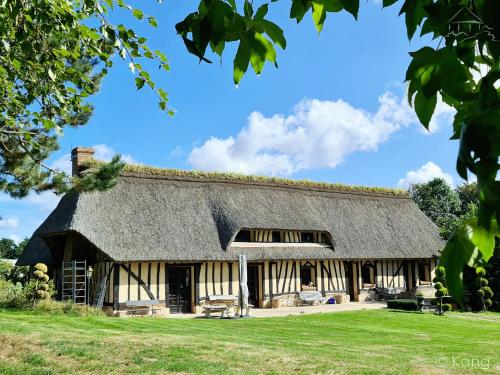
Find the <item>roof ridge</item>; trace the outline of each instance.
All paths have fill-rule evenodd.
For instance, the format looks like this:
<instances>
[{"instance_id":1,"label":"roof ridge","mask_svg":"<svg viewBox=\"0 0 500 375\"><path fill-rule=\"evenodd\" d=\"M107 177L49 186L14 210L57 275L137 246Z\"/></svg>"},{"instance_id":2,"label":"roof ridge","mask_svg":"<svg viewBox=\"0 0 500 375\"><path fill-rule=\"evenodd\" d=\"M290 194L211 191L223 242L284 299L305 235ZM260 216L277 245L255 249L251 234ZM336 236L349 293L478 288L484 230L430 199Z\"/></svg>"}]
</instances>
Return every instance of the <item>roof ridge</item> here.
<instances>
[{"instance_id":1,"label":"roof ridge","mask_svg":"<svg viewBox=\"0 0 500 375\"><path fill-rule=\"evenodd\" d=\"M411 198L406 190L390 188L373 187L314 181L306 179L290 179L278 177L253 175L245 175L236 173L210 172L195 170L192 171L179 169L163 168L154 167L136 164L126 164L121 175L125 177L157 179L198 182L234 183L246 185L290 188L302 190L331 192L375 196L403 198ZM90 168L99 166L106 162L102 162L93 160L85 164Z\"/></svg>"}]
</instances>

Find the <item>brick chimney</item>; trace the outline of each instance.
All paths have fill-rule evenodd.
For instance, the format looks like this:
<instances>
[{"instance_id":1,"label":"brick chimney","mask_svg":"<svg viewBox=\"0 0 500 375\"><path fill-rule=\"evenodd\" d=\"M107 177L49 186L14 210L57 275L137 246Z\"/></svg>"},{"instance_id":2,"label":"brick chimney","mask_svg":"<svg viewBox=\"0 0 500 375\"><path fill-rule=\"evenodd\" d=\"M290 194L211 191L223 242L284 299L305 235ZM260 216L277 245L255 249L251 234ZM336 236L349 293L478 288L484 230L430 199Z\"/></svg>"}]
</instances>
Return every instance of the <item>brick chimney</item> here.
<instances>
[{"instance_id":1,"label":"brick chimney","mask_svg":"<svg viewBox=\"0 0 500 375\"><path fill-rule=\"evenodd\" d=\"M79 174L83 169L83 164L88 161L93 159L94 152L94 148L81 147L77 147L72 149L71 153L72 169L72 175L75 176Z\"/></svg>"}]
</instances>

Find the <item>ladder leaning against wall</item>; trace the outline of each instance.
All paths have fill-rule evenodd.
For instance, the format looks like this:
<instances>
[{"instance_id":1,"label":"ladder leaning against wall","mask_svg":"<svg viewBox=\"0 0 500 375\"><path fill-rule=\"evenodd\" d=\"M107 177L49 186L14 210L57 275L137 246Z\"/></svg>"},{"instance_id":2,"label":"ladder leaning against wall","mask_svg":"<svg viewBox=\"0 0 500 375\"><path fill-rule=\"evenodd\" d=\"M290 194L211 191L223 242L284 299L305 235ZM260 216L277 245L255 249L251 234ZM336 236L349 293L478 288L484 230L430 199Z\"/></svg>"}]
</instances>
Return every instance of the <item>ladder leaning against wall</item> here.
<instances>
[{"instance_id":1,"label":"ladder leaning against wall","mask_svg":"<svg viewBox=\"0 0 500 375\"><path fill-rule=\"evenodd\" d=\"M74 260L70 261L62 261L62 301L71 301L75 304L87 304L87 273L86 261L77 261Z\"/></svg>"}]
</instances>

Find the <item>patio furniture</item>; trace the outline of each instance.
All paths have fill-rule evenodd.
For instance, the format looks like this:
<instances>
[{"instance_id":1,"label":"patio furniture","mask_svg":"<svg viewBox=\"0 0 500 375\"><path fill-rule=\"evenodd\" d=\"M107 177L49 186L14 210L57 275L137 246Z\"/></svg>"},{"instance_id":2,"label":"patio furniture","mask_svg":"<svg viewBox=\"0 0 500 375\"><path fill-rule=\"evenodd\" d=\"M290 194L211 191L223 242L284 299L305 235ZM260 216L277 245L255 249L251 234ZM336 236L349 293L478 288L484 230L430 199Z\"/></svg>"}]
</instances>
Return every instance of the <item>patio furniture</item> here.
<instances>
[{"instance_id":1,"label":"patio furniture","mask_svg":"<svg viewBox=\"0 0 500 375\"><path fill-rule=\"evenodd\" d=\"M127 310L127 314L144 316L149 314L151 315L155 315L157 311L163 310L162 308L157 306L161 303L157 300L140 300L136 301L126 301L125 306L126 304Z\"/></svg>"},{"instance_id":2,"label":"patio furniture","mask_svg":"<svg viewBox=\"0 0 500 375\"><path fill-rule=\"evenodd\" d=\"M225 318L230 316L230 314L234 315L234 307L237 303L237 297L232 295L210 295L205 302L202 307L206 317L208 318L211 317L211 313L217 312L221 312L220 318Z\"/></svg>"},{"instance_id":3,"label":"patio furniture","mask_svg":"<svg viewBox=\"0 0 500 375\"><path fill-rule=\"evenodd\" d=\"M302 302L302 306L303 306L305 302L311 305L316 305L320 303L324 303L327 299L327 298L322 296L321 292L317 291L303 291L299 292L299 298Z\"/></svg>"}]
</instances>

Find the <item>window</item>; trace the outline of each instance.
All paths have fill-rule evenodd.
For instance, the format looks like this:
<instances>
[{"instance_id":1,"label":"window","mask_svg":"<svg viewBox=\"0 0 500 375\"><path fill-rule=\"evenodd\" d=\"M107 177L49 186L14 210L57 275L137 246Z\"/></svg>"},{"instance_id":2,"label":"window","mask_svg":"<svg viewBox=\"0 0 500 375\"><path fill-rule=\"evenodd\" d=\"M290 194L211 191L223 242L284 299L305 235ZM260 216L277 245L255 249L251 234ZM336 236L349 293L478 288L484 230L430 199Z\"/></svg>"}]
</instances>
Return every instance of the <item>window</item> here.
<instances>
[{"instance_id":1,"label":"window","mask_svg":"<svg viewBox=\"0 0 500 375\"><path fill-rule=\"evenodd\" d=\"M309 243L313 243L314 241L314 234L311 232L302 232L301 235L301 242Z\"/></svg>"},{"instance_id":2,"label":"window","mask_svg":"<svg viewBox=\"0 0 500 375\"><path fill-rule=\"evenodd\" d=\"M274 243L281 242L281 233L278 231L273 231L272 234L272 242Z\"/></svg>"},{"instance_id":3,"label":"window","mask_svg":"<svg viewBox=\"0 0 500 375\"><path fill-rule=\"evenodd\" d=\"M248 230L240 230L237 234L235 238L235 242L250 242L250 231Z\"/></svg>"},{"instance_id":4,"label":"window","mask_svg":"<svg viewBox=\"0 0 500 375\"><path fill-rule=\"evenodd\" d=\"M429 281L431 280L427 280L427 264L422 262L421 261L418 265L418 272L420 281Z\"/></svg>"},{"instance_id":5,"label":"window","mask_svg":"<svg viewBox=\"0 0 500 375\"><path fill-rule=\"evenodd\" d=\"M362 266L361 270L362 282L364 284L373 284L373 281L371 275L371 268L372 268L371 264L367 263L366 263Z\"/></svg>"}]
</instances>

